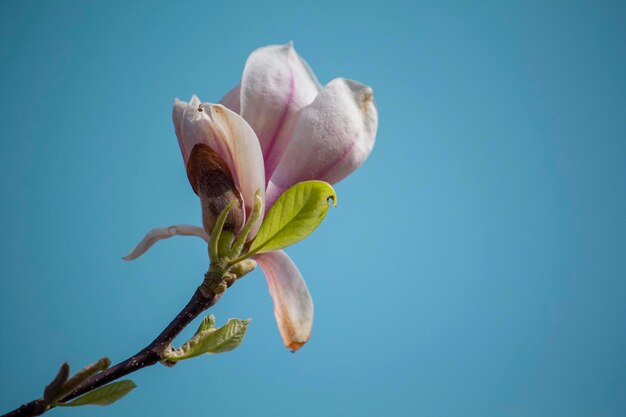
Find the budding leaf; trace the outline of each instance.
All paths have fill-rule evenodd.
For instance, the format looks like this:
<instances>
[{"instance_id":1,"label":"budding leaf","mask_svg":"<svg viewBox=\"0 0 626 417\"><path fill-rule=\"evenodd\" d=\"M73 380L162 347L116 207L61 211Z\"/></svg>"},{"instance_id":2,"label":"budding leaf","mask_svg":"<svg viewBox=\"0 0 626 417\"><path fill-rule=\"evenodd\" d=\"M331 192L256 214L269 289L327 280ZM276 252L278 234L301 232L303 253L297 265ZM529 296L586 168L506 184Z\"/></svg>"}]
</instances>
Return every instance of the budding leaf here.
<instances>
[{"instance_id":1,"label":"budding leaf","mask_svg":"<svg viewBox=\"0 0 626 417\"><path fill-rule=\"evenodd\" d=\"M232 351L240 345L247 329L250 320L231 319L222 327L218 329L214 328L214 317L211 315L204 319L195 335L188 341L178 349L173 350L166 355L164 359L170 361L177 361L187 359L204 354L214 354Z\"/></svg>"},{"instance_id":2,"label":"budding leaf","mask_svg":"<svg viewBox=\"0 0 626 417\"><path fill-rule=\"evenodd\" d=\"M329 208L329 199L333 199L333 203L336 207L336 193L330 184L322 181L304 181L293 186L281 195L268 212L251 246L249 254L269 252L287 247L305 238L318 227L323 220Z\"/></svg>"},{"instance_id":3,"label":"budding leaf","mask_svg":"<svg viewBox=\"0 0 626 417\"><path fill-rule=\"evenodd\" d=\"M214 315L210 315L205 317L202 321L196 333L197 334L201 332L210 330L215 328L215 319Z\"/></svg>"},{"instance_id":4,"label":"budding leaf","mask_svg":"<svg viewBox=\"0 0 626 417\"><path fill-rule=\"evenodd\" d=\"M57 374L52 382L45 387L43 398L48 403L55 401L59 398L64 394L64 386L69 376L70 370L69 364L66 362L61 365L61 366Z\"/></svg>"},{"instance_id":5,"label":"budding leaf","mask_svg":"<svg viewBox=\"0 0 626 417\"><path fill-rule=\"evenodd\" d=\"M250 321L251 320L230 319L226 325L212 333L204 344L206 353L214 354L227 352L233 350L239 346L243 340L246 331Z\"/></svg>"},{"instance_id":6,"label":"budding leaf","mask_svg":"<svg viewBox=\"0 0 626 417\"><path fill-rule=\"evenodd\" d=\"M97 373L103 371L109 367L111 363L108 358L102 358L94 363L88 365L79 371L73 376L65 383L64 388L65 392L69 392L73 390L81 383L88 378Z\"/></svg>"},{"instance_id":7,"label":"budding leaf","mask_svg":"<svg viewBox=\"0 0 626 417\"><path fill-rule=\"evenodd\" d=\"M85 405L97 405L104 406L112 404L122 398L135 388L136 388L136 384L130 380L124 380L116 382L104 386L90 392L68 403L55 403L54 406L69 406L69 407Z\"/></svg>"}]
</instances>

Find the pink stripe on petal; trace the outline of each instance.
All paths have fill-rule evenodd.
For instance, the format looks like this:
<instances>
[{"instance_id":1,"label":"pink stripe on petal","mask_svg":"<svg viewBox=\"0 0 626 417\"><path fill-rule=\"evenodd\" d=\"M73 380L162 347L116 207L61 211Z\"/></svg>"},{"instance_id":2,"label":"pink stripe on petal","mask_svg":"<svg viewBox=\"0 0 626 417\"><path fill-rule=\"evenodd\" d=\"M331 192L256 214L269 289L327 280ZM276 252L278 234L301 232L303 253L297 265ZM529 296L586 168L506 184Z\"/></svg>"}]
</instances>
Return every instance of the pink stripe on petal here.
<instances>
[{"instance_id":1,"label":"pink stripe on petal","mask_svg":"<svg viewBox=\"0 0 626 417\"><path fill-rule=\"evenodd\" d=\"M294 352L303 346L310 338L313 322L314 309L312 299L305 282L294 263L283 250L254 255L254 259L258 262L265 274L269 289L274 305L274 312L282 339L286 347Z\"/></svg>"},{"instance_id":2,"label":"pink stripe on petal","mask_svg":"<svg viewBox=\"0 0 626 417\"><path fill-rule=\"evenodd\" d=\"M314 178L321 178L330 183L333 184L345 177L340 167L343 166L344 161L352 156L353 149L358 142L358 138L355 138L344 147L343 151L336 156L336 158L313 174Z\"/></svg>"},{"instance_id":3,"label":"pink stripe on petal","mask_svg":"<svg viewBox=\"0 0 626 417\"><path fill-rule=\"evenodd\" d=\"M280 155L276 152L272 154L273 151L282 129L288 119L294 97L295 89L295 81L292 69L290 67L290 76L289 93L285 105L285 107L271 136L267 141L267 143L263 153L265 164L266 181L269 181L269 178L277 165L282 154Z\"/></svg>"},{"instance_id":4,"label":"pink stripe on petal","mask_svg":"<svg viewBox=\"0 0 626 417\"><path fill-rule=\"evenodd\" d=\"M246 63L241 84L241 114L252 127L258 136L263 152L267 179L271 175L281 158L291 138L302 109L313 101L319 92L320 86L310 68L298 55L291 44L276 45L259 48L251 54Z\"/></svg>"},{"instance_id":5,"label":"pink stripe on petal","mask_svg":"<svg viewBox=\"0 0 626 417\"><path fill-rule=\"evenodd\" d=\"M378 121L377 113L371 88L353 81L342 79L335 79L325 86L313 103L302 111L292 138L280 162L270 179L267 192L267 209L271 206L281 192L298 182L306 180L320 180L335 183L346 177L363 163L371 152L374 145Z\"/></svg>"},{"instance_id":6,"label":"pink stripe on petal","mask_svg":"<svg viewBox=\"0 0 626 417\"><path fill-rule=\"evenodd\" d=\"M266 190L266 212L270 209L283 192L293 185L299 182L311 179L320 179L333 184L337 182L342 178L343 173L341 169L343 161L351 157L352 148L356 145L357 141L356 139L348 143L340 153L330 163L323 165L319 165L309 172L303 172L300 177L294 176L290 177L290 185L279 185L271 179Z\"/></svg>"}]
</instances>

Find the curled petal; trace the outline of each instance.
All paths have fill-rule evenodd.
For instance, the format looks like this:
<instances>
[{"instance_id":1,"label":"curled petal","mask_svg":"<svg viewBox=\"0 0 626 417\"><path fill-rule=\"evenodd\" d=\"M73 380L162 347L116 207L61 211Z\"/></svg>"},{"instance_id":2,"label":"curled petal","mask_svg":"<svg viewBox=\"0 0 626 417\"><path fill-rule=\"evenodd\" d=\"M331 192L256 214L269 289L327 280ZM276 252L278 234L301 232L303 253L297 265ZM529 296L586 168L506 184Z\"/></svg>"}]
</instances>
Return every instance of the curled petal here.
<instances>
[{"instance_id":1,"label":"curled petal","mask_svg":"<svg viewBox=\"0 0 626 417\"><path fill-rule=\"evenodd\" d=\"M247 216L250 214L255 200L254 195L259 189L264 202L264 194L265 183L263 159L260 146L257 137L248 123L240 116L222 105L206 103L201 104L198 98L194 96L188 105L184 106L181 102L177 101L174 107L174 122L180 126L177 132L186 164L194 146L199 143L207 145L216 152L226 163L230 169L235 183L243 198ZM250 234L251 240L258 229L257 225ZM178 123L177 118L181 110L183 110Z\"/></svg>"},{"instance_id":2,"label":"curled petal","mask_svg":"<svg viewBox=\"0 0 626 417\"><path fill-rule=\"evenodd\" d=\"M123 260L128 261L134 260L142 255L156 243L160 240L169 238L176 235L187 236L196 236L202 238L207 244L209 240L209 236L201 227L190 225L174 225L164 228L155 228L148 232L143 239Z\"/></svg>"},{"instance_id":3,"label":"curled petal","mask_svg":"<svg viewBox=\"0 0 626 417\"><path fill-rule=\"evenodd\" d=\"M257 49L248 57L242 77L240 97L241 103L241 114L250 124L258 136L263 152L266 179L269 179L280 160L291 137L302 109L313 101L321 88L314 74L304 60L298 55L291 42L285 45L273 45ZM228 101L232 102L233 98L229 96Z\"/></svg>"},{"instance_id":4,"label":"curled petal","mask_svg":"<svg viewBox=\"0 0 626 417\"><path fill-rule=\"evenodd\" d=\"M283 250L254 255L254 257L264 272L274 305L274 312L281 335L285 345L294 352L303 346L310 337L313 321L313 303L305 282L294 263Z\"/></svg>"},{"instance_id":5,"label":"curled petal","mask_svg":"<svg viewBox=\"0 0 626 417\"><path fill-rule=\"evenodd\" d=\"M312 104L303 110L292 138L278 166L269 181L266 204L267 210L284 190L301 181L310 180L321 180L334 184L349 175L367 159L373 148L377 129L378 117L371 87L346 79L335 79L326 85Z\"/></svg>"}]
</instances>

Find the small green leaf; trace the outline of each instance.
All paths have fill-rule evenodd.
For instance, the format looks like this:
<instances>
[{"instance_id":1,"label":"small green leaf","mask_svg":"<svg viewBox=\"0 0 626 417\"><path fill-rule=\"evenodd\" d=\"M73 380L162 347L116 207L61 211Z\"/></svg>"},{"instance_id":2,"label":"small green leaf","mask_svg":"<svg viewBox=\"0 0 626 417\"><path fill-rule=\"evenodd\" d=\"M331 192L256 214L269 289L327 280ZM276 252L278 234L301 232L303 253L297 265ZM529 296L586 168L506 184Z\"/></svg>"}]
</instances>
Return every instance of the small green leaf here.
<instances>
[{"instance_id":1,"label":"small green leaf","mask_svg":"<svg viewBox=\"0 0 626 417\"><path fill-rule=\"evenodd\" d=\"M233 207L238 203L238 200L234 200L229 203L222 211L218 217L216 221L213 229L210 236L209 243L209 257L212 262L219 262L219 243L221 234L228 215Z\"/></svg>"},{"instance_id":2,"label":"small green leaf","mask_svg":"<svg viewBox=\"0 0 626 417\"><path fill-rule=\"evenodd\" d=\"M250 320L230 319L224 327L217 329L213 327L214 321L213 315L205 318L194 336L178 349L170 351L164 359L170 361L177 361L187 359L207 353L212 354L227 352L233 350L241 344Z\"/></svg>"},{"instance_id":3,"label":"small green leaf","mask_svg":"<svg viewBox=\"0 0 626 417\"><path fill-rule=\"evenodd\" d=\"M88 365L79 371L67 381L64 385L64 390L67 394L72 391L81 383L85 380L93 375L106 369L110 366L111 362L108 358L102 358L94 363Z\"/></svg>"},{"instance_id":4,"label":"small green leaf","mask_svg":"<svg viewBox=\"0 0 626 417\"><path fill-rule=\"evenodd\" d=\"M254 197L254 202L252 211L236 241L235 242L232 247L231 256L235 258L239 256L243 249L246 242L248 236L252 228L257 224L261 217L264 206L263 201L261 197L260 190L257 190Z\"/></svg>"},{"instance_id":5,"label":"small green leaf","mask_svg":"<svg viewBox=\"0 0 626 417\"><path fill-rule=\"evenodd\" d=\"M231 248L235 239L234 233L226 230L222 230L218 244L218 257L221 259L226 258L230 254Z\"/></svg>"},{"instance_id":6,"label":"small green leaf","mask_svg":"<svg viewBox=\"0 0 626 417\"><path fill-rule=\"evenodd\" d=\"M209 330L214 328L215 326L215 319L214 315L210 315L205 317L202 321L196 333L197 334L201 332Z\"/></svg>"},{"instance_id":7,"label":"small green leaf","mask_svg":"<svg viewBox=\"0 0 626 417\"><path fill-rule=\"evenodd\" d=\"M136 388L136 384L130 380L123 380L109 384L94 390L68 403L55 403L54 406L69 406L69 407L85 405L97 405L104 406L112 404L122 398L135 388Z\"/></svg>"},{"instance_id":8,"label":"small green leaf","mask_svg":"<svg viewBox=\"0 0 626 417\"><path fill-rule=\"evenodd\" d=\"M206 353L213 354L228 352L233 350L239 346L243 340L246 331L250 321L251 320L230 319L226 325L212 333L204 344L205 350Z\"/></svg>"},{"instance_id":9,"label":"small green leaf","mask_svg":"<svg viewBox=\"0 0 626 417\"><path fill-rule=\"evenodd\" d=\"M249 254L269 252L287 247L307 237L311 232L317 228L324 218L329 208L329 199L333 199L333 203L336 207L336 193L330 184L322 181L304 181L293 186L283 193L273 205L264 220L250 249Z\"/></svg>"}]
</instances>

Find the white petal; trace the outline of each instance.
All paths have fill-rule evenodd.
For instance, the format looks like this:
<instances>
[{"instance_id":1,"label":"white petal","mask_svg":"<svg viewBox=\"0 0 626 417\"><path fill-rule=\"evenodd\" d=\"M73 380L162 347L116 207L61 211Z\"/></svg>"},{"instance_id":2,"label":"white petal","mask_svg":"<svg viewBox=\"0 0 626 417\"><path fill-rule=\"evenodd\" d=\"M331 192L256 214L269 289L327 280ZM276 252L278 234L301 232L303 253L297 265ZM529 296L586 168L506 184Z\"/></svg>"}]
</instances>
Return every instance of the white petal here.
<instances>
[{"instance_id":1,"label":"white petal","mask_svg":"<svg viewBox=\"0 0 626 417\"><path fill-rule=\"evenodd\" d=\"M209 236L201 227L190 225L175 225L165 228L156 228L147 233L143 239L131 252L131 253L124 257L123 260L130 261L135 259L141 256L157 242L163 239L167 239L173 236L179 235L186 236L196 236L202 238L207 244L209 240Z\"/></svg>"},{"instance_id":2,"label":"white petal","mask_svg":"<svg viewBox=\"0 0 626 417\"><path fill-rule=\"evenodd\" d=\"M241 114L256 132L262 147L267 179L269 178L280 160L291 137L301 110L313 101L319 92L320 86L315 76L308 65L296 52L291 43L284 45L273 45L257 49L249 56L244 69L241 85Z\"/></svg>"},{"instance_id":3,"label":"white petal","mask_svg":"<svg viewBox=\"0 0 626 417\"><path fill-rule=\"evenodd\" d=\"M253 256L263 269L274 305L274 314L285 346L295 352L309 340L312 328L314 308L311 297L305 282L294 263L283 250L260 254Z\"/></svg>"},{"instance_id":4,"label":"white petal","mask_svg":"<svg viewBox=\"0 0 626 417\"><path fill-rule=\"evenodd\" d=\"M366 160L373 148L377 129L378 118L371 88L351 80L335 79L325 86L312 104L303 110L292 138L279 165L270 179L267 192L267 210L271 206L278 196L289 187L301 181L310 180L321 180L334 184L350 174Z\"/></svg>"},{"instance_id":5,"label":"white petal","mask_svg":"<svg viewBox=\"0 0 626 417\"><path fill-rule=\"evenodd\" d=\"M220 100L219 104L221 104L228 108L234 112L240 114L241 105L240 98L241 84L239 84L231 90Z\"/></svg>"},{"instance_id":6,"label":"white petal","mask_svg":"<svg viewBox=\"0 0 626 417\"><path fill-rule=\"evenodd\" d=\"M242 117L222 105L206 103L201 104L195 95L183 112L180 136L185 147L183 153L188 156L196 143L205 143L218 153L226 162L231 170L236 185L242 195L246 209L246 215L250 214L254 201L255 194L258 189L264 202L265 182L263 160L259 143L254 131ZM252 230L249 239L253 238L260 225L257 224Z\"/></svg>"},{"instance_id":7,"label":"white petal","mask_svg":"<svg viewBox=\"0 0 626 417\"><path fill-rule=\"evenodd\" d=\"M185 151L186 147L181 138L182 138L181 129L182 131L182 120L184 112L187 106L187 103L181 101L176 98L174 104L172 116L175 128L175 132L179 142L179 146L186 166L187 161L192 148L187 152Z\"/></svg>"}]
</instances>

